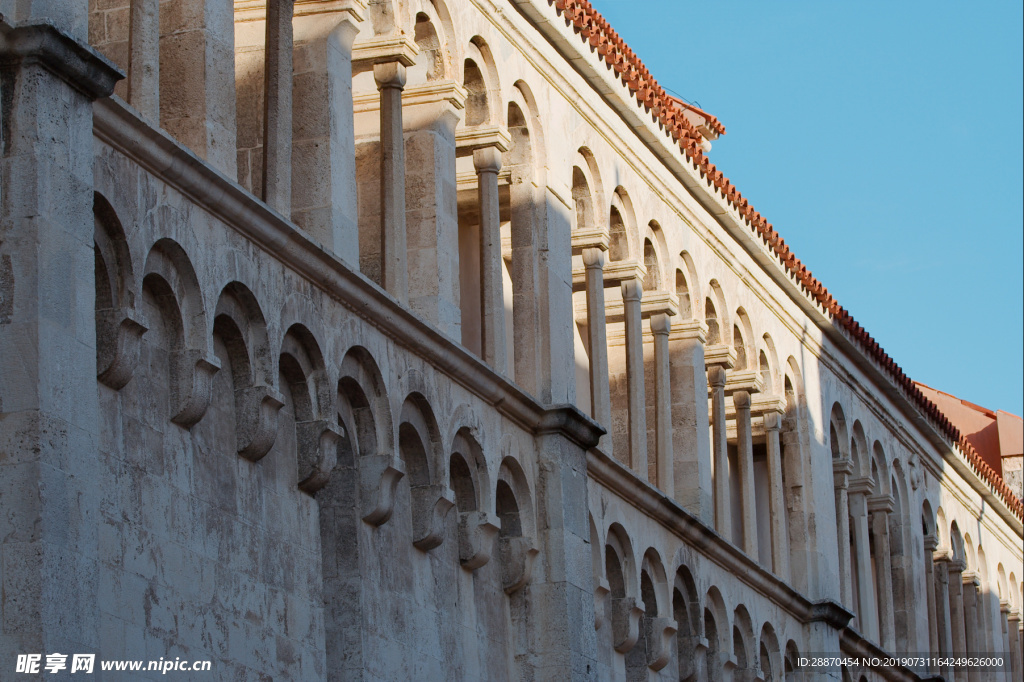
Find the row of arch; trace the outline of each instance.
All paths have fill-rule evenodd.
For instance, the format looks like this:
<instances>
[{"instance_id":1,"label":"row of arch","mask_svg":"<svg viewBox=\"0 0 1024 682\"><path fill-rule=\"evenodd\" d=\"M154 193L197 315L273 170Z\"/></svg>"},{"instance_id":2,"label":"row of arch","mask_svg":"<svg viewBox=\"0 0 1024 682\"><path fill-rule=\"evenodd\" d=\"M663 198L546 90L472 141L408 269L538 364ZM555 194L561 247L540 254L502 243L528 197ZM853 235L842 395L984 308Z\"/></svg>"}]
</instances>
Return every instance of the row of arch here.
<instances>
[{"instance_id":1,"label":"row of arch","mask_svg":"<svg viewBox=\"0 0 1024 682\"><path fill-rule=\"evenodd\" d=\"M673 664L678 679L688 681L713 681L727 679L789 680L798 667L799 648L794 638L782 643L774 625L767 621L758 626L745 605L738 604L730 610L719 588L713 585L706 590L700 591L689 566L681 561L672 573L667 571L659 553L653 546L641 553L635 550L628 533L619 522L612 522L602 538L591 516L591 549L595 591L596 627L607 654L612 650L621 655L627 679L641 679L647 668L657 671Z\"/></svg>"},{"instance_id":2,"label":"row of arch","mask_svg":"<svg viewBox=\"0 0 1024 682\"><path fill-rule=\"evenodd\" d=\"M430 382L413 368L400 379L402 402L394 403L374 357L364 345L352 345L333 369L324 353L315 311L301 309L303 304L285 305L280 340L274 344L262 308L248 285L236 280L224 284L211 315L207 310L195 270L182 245L169 238L158 239L150 249L141 270L137 273L123 228L108 200L95 194L96 315L98 379L109 387L120 391L136 373L143 336L155 333L164 346L170 395L168 419L188 430L201 421L213 402L228 401L234 416L234 451L255 463L271 450L280 432L279 413L287 403L297 444L296 479L299 489L316 495L338 468L351 469L360 481L359 495L363 520L378 526L391 519L398 485L410 487L413 545L427 552L443 540L445 518L451 509L459 515L460 559L468 571L483 566L497 547L505 563L520 563L519 572L509 575L505 587L512 592L527 581L535 549L536 526L529 477L519 460L517 447L511 435L490 446L501 458L484 457L484 429L471 407L462 403L451 412L448 430L442 431L434 412ZM215 394L212 376L226 371L231 388L226 396ZM214 347L224 348L220 358Z\"/></svg>"}]
</instances>

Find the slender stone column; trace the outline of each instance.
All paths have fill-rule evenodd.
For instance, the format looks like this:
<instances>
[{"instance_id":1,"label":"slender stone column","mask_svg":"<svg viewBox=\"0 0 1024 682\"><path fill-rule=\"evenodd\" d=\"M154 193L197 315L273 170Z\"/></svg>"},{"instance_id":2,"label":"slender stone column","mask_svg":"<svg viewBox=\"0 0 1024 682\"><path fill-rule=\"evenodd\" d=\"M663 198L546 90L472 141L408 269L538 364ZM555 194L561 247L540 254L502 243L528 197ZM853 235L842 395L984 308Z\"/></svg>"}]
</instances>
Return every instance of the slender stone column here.
<instances>
[{"instance_id":1,"label":"slender stone column","mask_svg":"<svg viewBox=\"0 0 1024 682\"><path fill-rule=\"evenodd\" d=\"M950 656L953 651L953 637L951 623L949 577L950 573L948 552L934 554L933 566L935 574L935 603L937 618L938 642L939 646L937 652L943 656ZM948 666L941 667L939 671L948 682L952 682L953 678L952 667Z\"/></svg>"},{"instance_id":2,"label":"slender stone column","mask_svg":"<svg viewBox=\"0 0 1024 682\"><path fill-rule=\"evenodd\" d=\"M599 446L607 455L612 456L611 413L608 350L603 267L605 262L605 249L596 247L583 248L582 254L585 267L585 278L588 325L587 329L590 358L591 416L608 431L601 437Z\"/></svg>"},{"instance_id":3,"label":"slender stone column","mask_svg":"<svg viewBox=\"0 0 1024 682\"><path fill-rule=\"evenodd\" d=\"M408 300L408 278L406 262L407 242L406 233L405 186L405 157L402 116L402 93L406 80L405 67L398 61L374 64L373 73L380 95L380 122L381 238L382 286L401 303L406 304Z\"/></svg>"},{"instance_id":4,"label":"slender stone column","mask_svg":"<svg viewBox=\"0 0 1024 682\"><path fill-rule=\"evenodd\" d=\"M843 605L852 609L853 602L850 548L850 517L848 493L849 483L849 477L853 470L852 464L849 459L833 459L833 470L837 527L838 567L838 573L840 581L841 597Z\"/></svg>"},{"instance_id":5,"label":"slender stone column","mask_svg":"<svg viewBox=\"0 0 1024 682\"><path fill-rule=\"evenodd\" d=\"M929 652L933 655L938 655L940 651L938 628L938 617L936 611L935 577L932 557L938 543L932 534L924 538L925 576L926 598L926 610L928 622L929 644ZM928 668L933 673L939 671Z\"/></svg>"},{"instance_id":6,"label":"slender stone column","mask_svg":"<svg viewBox=\"0 0 1024 682\"><path fill-rule=\"evenodd\" d=\"M972 655L980 654L979 639L978 596L979 581L974 571L965 571L961 573L962 585L962 593L965 653ZM981 673L975 668L967 668L967 681L972 682L981 682Z\"/></svg>"},{"instance_id":7,"label":"slender stone column","mask_svg":"<svg viewBox=\"0 0 1024 682\"><path fill-rule=\"evenodd\" d=\"M1002 679L1006 682L1013 682L1014 678L1012 674L1013 666L1013 654L1012 639L1009 630L1009 625L1008 618L1010 611L1010 605L1008 600L1000 600L999 605L999 622L1001 629L1001 633L996 633L1001 646L992 652L994 654L1000 654L1009 659L1004 658L1005 663L1005 667L1002 674Z\"/></svg>"},{"instance_id":8,"label":"slender stone column","mask_svg":"<svg viewBox=\"0 0 1024 682\"><path fill-rule=\"evenodd\" d=\"M769 499L772 557L772 567L776 575L784 580L789 579L789 545L787 515L783 482L783 469L780 439L780 430L783 416L779 413L773 411L764 413L764 426L765 430L769 481Z\"/></svg>"},{"instance_id":9,"label":"slender stone column","mask_svg":"<svg viewBox=\"0 0 1024 682\"><path fill-rule=\"evenodd\" d=\"M867 506L867 496L862 484L855 492L851 492L849 500L852 529L856 547L855 561L859 578L858 591L860 610L858 614L858 627L865 636L878 641L876 610L874 595L871 587L873 579L870 558L870 536Z\"/></svg>"},{"instance_id":10,"label":"slender stone column","mask_svg":"<svg viewBox=\"0 0 1024 682\"><path fill-rule=\"evenodd\" d=\"M724 537L730 537L732 532L728 469L727 430L725 408L725 395L726 371L718 365L708 368L708 379L712 394L712 440L714 469L715 521L716 530Z\"/></svg>"},{"instance_id":11,"label":"slender stone column","mask_svg":"<svg viewBox=\"0 0 1024 682\"><path fill-rule=\"evenodd\" d=\"M672 428L672 404L670 391L669 338L672 325L670 315L663 313L657 313L650 318L650 327L654 340L655 390L655 422L657 469L657 486L670 497L674 497L673 447Z\"/></svg>"},{"instance_id":12,"label":"slender stone column","mask_svg":"<svg viewBox=\"0 0 1024 682\"><path fill-rule=\"evenodd\" d=\"M879 644L888 651L893 651L895 644L895 624L893 598L888 516L892 508L892 499L888 497L870 499L871 525L875 551L875 573L878 608L879 634Z\"/></svg>"},{"instance_id":13,"label":"slender stone column","mask_svg":"<svg viewBox=\"0 0 1024 682\"><path fill-rule=\"evenodd\" d=\"M967 651L965 624L962 573L964 566L963 561L948 561L948 584L952 645L949 653L953 655L962 655ZM962 674L957 674L957 680L965 679Z\"/></svg>"},{"instance_id":14,"label":"slender stone column","mask_svg":"<svg viewBox=\"0 0 1024 682\"><path fill-rule=\"evenodd\" d=\"M634 472L644 479L648 478L647 453L647 439L642 322L642 287L639 279L626 279L621 284L621 288L624 310L625 345L628 400L628 426L630 450L630 465Z\"/></svg>"},{"instance_id":15,"label":"slender stone column","mask_svg":"<svg viewBox=\"0 0 1024 682\"><path fill-rule=\"evenodd\" d=\"M263 163L263 180L262 197L265 202L284 216L291 217L292 111L293 66L293 31L292 27L294 0L268 0L266 20L264 106Z\"/></svg>"},{"instance_id":16,"label":"slender stone column","mask_svg":"<svg viewBox=\"0 0 1024 682\"><path fill-rule=\"evenodd\" d=\"M159 99L159 61L160 53L159 0L132 0L130 10L129 65L128 80L128 102L146 118L155 123L159 121L160 110Z\"/></svg>"},{"instance_id":17,"label":"slender stone column","mask_svg":"<svg viewBox=\"0 0 1024 682\"><path fill-rule=\"evenodd\" d=\"M1011 679L1020 679L1024 669L1024 661L1022 661L1022 653L1020 633L1021 617L1020 609L1012 611L1007 614L1007 623L1009 643L1009 653L1011 664Z\"/></svg>"},{"instance_id":18,"label":"slender stone column","mask_svg":"<svg viewBox=\"0 0 1024 682\"><path fill-rule=\"evenodd\" d=\"M507 374L507 358L500 227L498 184L498 173L501 167L502 155L496 147L486 147L474 150L473 159L478 179L478 194L480 211L482 308L481 313L483 359L499 374Z\"/></svg>"},{"instance_id":19,"label":"slender stone column","mask_svg":"<svg viewBox=\"0 0 1024 682\"><path fill-rule=\"evenodd\" d=\"M757 528L755 491L753 476L753 452L750 405L750 394L746 391L735 391L732 395L736 413L737 443L737 456L740 480L742 524L742 538L733 538L734 543L742 546L745 552L756 561L759 557L758 552L759 548Z\"/></svg>"}]
</instances>

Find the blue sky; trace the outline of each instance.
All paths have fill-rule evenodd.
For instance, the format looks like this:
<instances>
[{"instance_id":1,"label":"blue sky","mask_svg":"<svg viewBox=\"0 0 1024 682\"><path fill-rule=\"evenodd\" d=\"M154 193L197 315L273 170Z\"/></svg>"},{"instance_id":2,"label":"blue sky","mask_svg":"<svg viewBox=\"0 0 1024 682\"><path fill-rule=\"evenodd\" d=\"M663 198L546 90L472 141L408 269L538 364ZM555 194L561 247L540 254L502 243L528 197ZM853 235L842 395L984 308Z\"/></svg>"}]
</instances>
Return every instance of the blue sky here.
<instances>
[{"instance_id":1,"label":"blue sky","mask_svg":"<svg viewBox=\"0 0 1024 682\"><path fill-rule=\"evenodd\" d=\"M797 255L912 378L987 407L1022 414L1023 345L1022 160L1022 81L1022 2L763 2L729 0L704 4L667 0L591 0L666 88L718 116L728 133L714 144L710 157L782 235Z\"/></svg>"}]
</instances>

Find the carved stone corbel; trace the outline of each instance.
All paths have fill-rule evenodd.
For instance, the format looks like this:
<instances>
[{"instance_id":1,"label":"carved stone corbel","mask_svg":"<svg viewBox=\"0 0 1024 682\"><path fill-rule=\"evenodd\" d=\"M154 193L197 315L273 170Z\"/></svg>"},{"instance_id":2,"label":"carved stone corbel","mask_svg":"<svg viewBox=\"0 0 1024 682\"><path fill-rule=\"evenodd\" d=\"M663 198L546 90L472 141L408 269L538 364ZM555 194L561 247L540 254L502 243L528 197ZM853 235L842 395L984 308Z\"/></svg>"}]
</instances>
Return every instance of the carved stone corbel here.
<instances>
[{"instance_id":1,"label":"carved stone corbel","mask_svg":"<svg viewBox=\"0 0 1024 682\"><path fill-rule=\"evenodd\" d=\"M648 647L647 656L647 665L653 670L658 671L665 667L671 659L674 639L673 638L678 628L676 621L670 618L657 617L647 619L645 624Z\"/></svg>"},{"instance_id":2,"label":"carved stone corbel","mask_svg":"<svg viewBox=\"0 0 1024 682\"><path fill-rule=\"evenodd\" d=\"M598 580L598 582L594 589L595 620L594 625L595 630L600 630L605 621L605 612L607 600L610 593L610 589L607 580L603 577Z\"/></svg>"},{"instance_id":3,"label":"carved stone corbel","mask_svg":"<svg viewBox=\"0 0 1024 682\"><path fill-rule=\"evenodd\" d=\"M327 420L312 420L296 423L299 488L310 495L314 494L326 485L335 466L337 458L337 444L341 437L340 427Z\"/></svg>"},{"instance_id":4,"label":"carved stone corbel","mask_svg":"<svg viewBox=\"0 0 1024 682\"><path fill-rule=\"evenodd\" d=\"M216 356L206 355L205 351L193 348L170 352L171 403L173 412L171 421L188 430L201 420L211 402L213 377L220 369L220 363Z\"/></svg>"},{"instance_id":5,"label":"carved stone corbel","mask_svg":"<svg viewBox=\"0 0 1024 682\"><path fill-rule=\"evenodd\" d=\"M364 513L361 520L374 526L381 526L389 520L394 510L398 483L405 475L405 463L399 458L384 453L374 456L360 457L358 461L360 492Z\"/></svg>"},{"instance_id":6,"label":"carved stone corbel","mask_svg":"<svg viewBox=\"0 0 1024 682\"><path fill-rule=\"evenodd\" d=\"M500 520L491 513L484 511L468 511L459 513L459 556L462 567L471 571L481 567L489 561L494 551L494 542L500 530Z\"/></svg>"},{"instance_id":7,"label":"carved stone corbel","mask_svg":"<svg viewBox=\"0 0 1024 682\"><path fill-rule=\"evenodd\" d=\"M236 436L237 454L251 461L256 462L268 453L276 440L278 429L278 414L284 403L284 397L273 387L261 385L239 389L235 391L237 417Z\"/></svg>"},{"instance_id":8,"label":"carved stone corbel","mask_svg":"<svg viewBox=\"0 0 1024 682\"><path fill-rule=\"evenodd\" d=\"M498 541L499 560L501 564L502 587L506 594L511 594L522 588L530 580L534 560L539 552L534 546L532 538L526 537L501 537Z\"/></svg>"},{"instance_id":9,"label":"carved stone corbel","mask_svg":"<svg viewBox=\"0 0 1024 682\"><path fill-rule=\"evenodd\" d=\"M679 676L681 682L700 682L707 679L707 653L709 646L708 640L702 636L692 636L687 639L693 649L692 668L688 669L684 669L680 660Z\"/></svg>"},{"instance_id":10,"label":"carved stone corbel","mask_svg":"<svg viewBox=\"0 0 1024 682\"><path fill-rule=\"evenodd\" d=\"M640 618L644 615L644 610L637 606L635 598L631 597L613 598L611 602L612 611L611 618L612 623L613 647L618 653L627 653L634 647L639 637Z\"/></svg>"},{"instance_id":11,"label":"carved stone corbel","mask_svg":"<svg viewBox=\"0 0 1024 682\"><path fill-rule=\"evenodd\" d=\"M444 522L448 513L455 505L454 493L443 484L432 484L415 487L411 489L414 546L423 551L428 551L440 545L444 537Z\"/></svg>"},{"instance_id":12,"label":"carved stone corbel","mask_svg":"<svg viewBox=\"0 0 1024 682\"><path fill-rule=\"evenodd\" d=\"M134 310L127 308L102 310L97 312L97 379L114 390L120 390L130 381L138 364L142 336L148 329L141 321L140 317Z\"/></svg>"}]
</instances>

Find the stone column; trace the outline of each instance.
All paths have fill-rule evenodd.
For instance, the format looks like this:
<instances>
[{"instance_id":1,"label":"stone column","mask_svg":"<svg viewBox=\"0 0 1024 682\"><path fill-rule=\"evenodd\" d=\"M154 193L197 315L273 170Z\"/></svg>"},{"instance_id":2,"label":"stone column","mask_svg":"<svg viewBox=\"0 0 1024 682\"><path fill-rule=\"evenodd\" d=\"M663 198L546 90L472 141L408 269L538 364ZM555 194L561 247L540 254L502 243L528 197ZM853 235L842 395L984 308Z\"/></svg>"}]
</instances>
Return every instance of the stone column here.
<instances>
[{"instance_id":1,"label":"stone column","mask_svg":"<svg viewBox=\"0 0 1024 682\"><path fill-rule=\"evenodd\" d=\"M770 495L769 499L772 555L772 567L776 575L785 581L789 579L789 545L787 515L783 485L783 469L780 439L780 431L782 420L782 413L771 411L763 414L765 432Z\"/></svg>"},{"instance_id":2,"label":"stone column","mask_svg":"<svg viewBox=\"0 0 1024 682\"><path fill-rule=\"evenodd\" d=\"M160 110L159 93L159 67L160 53L159 0L132 0L130 10L129 66L128 79L128 102L145 117L155 124L159 121Z\"/></svg>"},{"instance_id":3,"label":"stone column","mask_svg":"<svg viewBox=\"0 0 1024 682\"><path fill-rule=\"evenodd\" d=\"M732 529L728 469L727 430L725 407L725 393L726 373L722 367L716 365L708 368L708 379L712 395L712 440L714 471L714 490L715 528L722 537L731 537Z\"/></svg>"},{"instance_id":4,"label":"stone column","mask_svg":"<svg viewBox=\"0 0 1024 682\"><path fill-rule=\"evenodd\" d=\"M875 600L871 587L874 578L870 560L870 535L867 504L867 492L870 482L860 479L855 489L850 492L849 500L852 530L856 546L856 555L854 559L857 567L860 611L858 615L858 629L866 636L878 642L876 610Z\"/></svg>"},{"instance_id":5,"label":"stone column","mask_svg":"<svg viewBox=\"0 0 1024 682\"><path fill-rule=\"evenodd\" d=\"M1004 660L1005 666L1002 672L1002 679L1006 682L1013 682L1014 678L1012 674L1013 666L1013 648L1012 644L1013 640L1009 631L1009 621L1010 605L1008 600L999 600L999 620L1001 628L1001 633L997 633L998 640L1002 646L991 653L996 654L1000 654L1004 656Z\"/></svg>"},{"instance_id":6,"label":"stone column","mask_svg":"<svg viewBox=\"0 0 1024 682\"><path fill-rule=\"evenodd\" d=\"M650 318L650 327L654 342L655 406L655 421L657 472L657 485L668 497L674 497L673 445L672 432L672 404L670 390L669 339L672 325L670 316L665 313L657 313Z\"/></svg>"},{"instance_id":7,"label":"stone column","mask_svg":"<svg viewBox=\"0 0 1024 682\"><path fill-rule=\"evenodd\" d=\"M926 598L926 610L928 622L929 644L929 652L933 655L938 655L940 651L938 628L938 616L936 612L936 597L933 554L938 544L934 536L929 535L924 538L924 554ZM928 668L933 673L939 671Z\"/></svg>"},{"instance_id":8,"label":"stone column","mask_svg":"<svg viewBox=\"0 0 1024 682\"><path fill-rule=\"evenodd\" d=\"M177 0L173 11L160 22L159 57L160 125L176 139L231 179L237 176L235 62L234 57L234 11L232 3L203 0Z\"/></svg>"},{"instance_id":9,"label":"stone column","mask_svg":"<svg viewBox=\"0 0 1024 682\"><path fill-rule=\"evenodd\" d=\"M732 397L736 413L737 445L737 456L740 480L742 524L742 538L733 538L734 543L742 546L745 552L755 561L759 561L759 548L757 526L755 489L753 477L753 452L750 403L750 394L746 391L734 391Z\"/></svg>"},{"instance_id":10,"label":"stone column","mask_svg":"<svg viewBox=\"0 0 1024 682\"><path fill-rule=\"evenodd\" d=\"M1009 641L1009 655L1011 663L1011 679L1020 679L1023 672L1024 674L1024 661L1022 661L1022 651L1020 634L1021 618L1021 611L1018 609L1009 612L1007 616L1007 622Z\"/></svg>"},{"instance_id":11,"label":"stone column","mask_svg":"<svg viewBox=\"0 0 1024 682\"><path fill-rule=\"evenodd\" d=\"M871 525L875 551L875 575L878 607L879 635L879 644L888 651L893 651L895 647L895 624L892 583L892 574L890 548L888 516L894 505L890 496L872 498L869 502L869 508L871 515Z\"/></svg>"},{"instance_id":12,"label":"stone column","mask_svg":"<svg viewBox=\"0 0 1024 682\"><path fill-rule=\"evenodd\" d=\"M286 217L291 216L291 200L293 55L293 18L294 0L268 0L266 17L263 154L263 177L262 198L267 204Z\"/></svg>"},{"instance_id":13,"label":"stone column","mask_svg":"<svg viewBox=\"0 0 1024 682\"><path fill-rule=\"evenodd\" d=\"M642 325L642 288L640 279L626 279L621 284L623 304L628 402L628 426L630 453L629 462L634 472L642 478L648 479L647 452L647 439Z\"/></svg>"},{"instance_id":14,"label":"stone column","mask_svg":"<svg viewBox=\"0 0 1024 682\"><path fill-rule=\"evenodd\" d=\"M962 592L965 654L976 655L982 653L979 646L980 632L979 634L978 601L978 589L980 585L978 578L973 571L965 571L961 573L962 585ZM974 668L967 668L967 681L972 682L979 682L981 678L981 672Z\"/></svg>"},{"instance_id":15,"label":"stone column","mask_svg":"<svg viewBox=\"0 0 1024 682\"><path fill-rule=\"evenodd\" d=\"M408 276L406 263L407 251L405 188L405 148L402 117L402 93L406 80L405 66L399 61L376 63L372 70L380 95L380 220L381 285L401 303L408 304Z\"/></svg>"},{"instance_id":16,"label":"stone column","mask_svg":"<svg viewBox=\"0 0 1024 682\"><path fill-rule=\"evenodd\" d=\"M841 598L843 605L852 610L853 604L850 547L850 517L848 493L849 477L853 470L852 464L849 459L832 459L835 497L838 557L838 574L840 582Z\"/></svg>"},{"instance_id":17,"label":"stone column","mask_svg":"<svg viewBox=\"0 0 1024 682\"><path fill-rule=\"evenodd\" d=\"M607 329L605 308L604 276L603 272L606 248L586 247L582 253L585 269L586 300L587 300L588 341L590 352L590 366L591 416L608 431L600 439L599 446L608 456L612 456L613 441L611 433L611 404L609 375Z\"/></svg>"},{"instance_id":18,"label":"stone column","mask_svg":"<svg viewBox=\"0 0 1024 682\"><path fill-rule=\"evenodd\" d=\"M676 500L692 514L709 526L714 526L714 514L711 449L708 427L709 419L707 394L708 382L704 352L706 329L702 322L695 320L674 322L669 338L669 349L671 374L672 430L674 465L674 481L673 488Z\"/></svg>"},{"instance_id":19,"label":"stone column","mask_svg":"<svg viewBox=\"0 0 1024 682\"><path fill-rule=\"evenodd\" d=\"M18 4L17 29L0 17L0 89L2 93L0 163L0 369L2 475L0 479L0 594L0 650L5 678L14 670L15 653L95 653L100 645L98 524L104 487L97 471L97 454L102 431L97 392L97 368L93 194L93 100L110 95L122 74L87 47L86 1Z\"/></svg>"},{"instance_id":20,"label":"stone column","mask_svg":"<svg viewBox=\"0 0 1024 682\"><path fill-rule=\"evenodd\" d=\"M499 374L507 374L507 357L501 245L498 185L498 173L501 167L502 155L496 147L484 147L473 151L474 166L477 172L479 205L480 209L482 311L481 309L483 359Z\"/></svg>"},{"instance_id":21,"label":"stone column","mask_svg":"<svg viewBox=\"0 0 1024 682\"><path fill-rule=\"evenodd\" d=\"M351 269L359 269L360 262L352 85L352 50L365 8L365 0L296 0L293 24L293 83L291 219L309 236L343 260Z\"/></svg>"},{"instance_id":22,"label":"stone column","mask_svg":"<svg viewBox=\"0 0 1024 682\"><path fill-rule=\"evenodd\" d=\"M948 583L951 636L952 641L950 655L963 655L967 650L965 627L964 604L962 576L964 565L962 561L953 560L948 562ZM962 674L957 674L957 680L965 679Z\"/></svg>"},{"instance_id":23,"label":"stone column","mask_svg":"<svg viewBox=\"0 0 1024 682\"><path fill-rule=\"evenodd\" d=\"M951 600L949 587L950 563L948 552L936 553L933 557L933 566L935 574L935 604L937 616L938 646L937 653L943 656L950 656L954 651L951 614L950 609ZM943 666L939 671L948 682L953 682L953 674L951 666Z\"/></svg>"}]
</instances>

